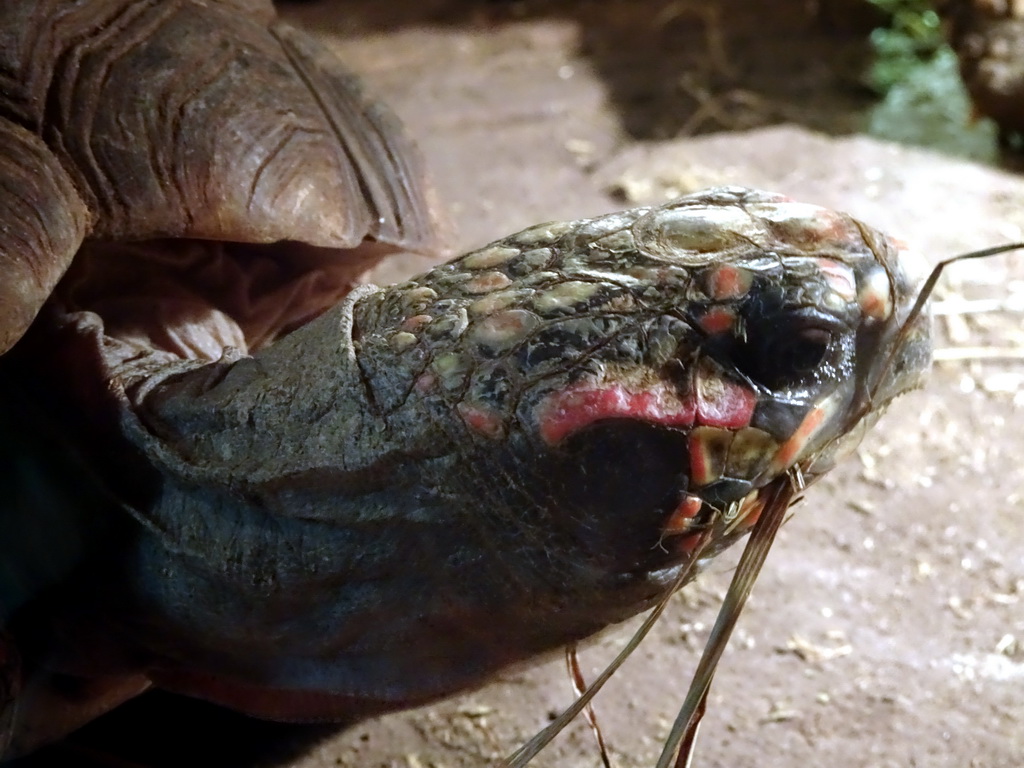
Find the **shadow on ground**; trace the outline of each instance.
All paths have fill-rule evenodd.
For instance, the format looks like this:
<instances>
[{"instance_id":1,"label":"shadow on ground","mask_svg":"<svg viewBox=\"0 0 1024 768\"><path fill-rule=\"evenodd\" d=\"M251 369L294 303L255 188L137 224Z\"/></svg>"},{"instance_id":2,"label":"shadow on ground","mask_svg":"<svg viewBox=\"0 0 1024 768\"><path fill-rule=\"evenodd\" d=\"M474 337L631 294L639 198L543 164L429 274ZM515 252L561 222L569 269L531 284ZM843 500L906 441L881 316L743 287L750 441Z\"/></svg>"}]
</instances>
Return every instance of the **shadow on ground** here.
<instances>
[{"instance_id":1,"label":"shadow on ground","mask_svg":"<svg viewBox=\"0 0 1024 768\"><path fill-rule=\"evenodd\" d=\"M319 726L276 723L255 720L207 703L161 692L154 692L142 696L80 730L60 744L43 750L31 757L9 763L10 768L177 768L206 765L222 768L268 768L289 763L341 729L338 725Z\"/></svg>"}]
</instances>

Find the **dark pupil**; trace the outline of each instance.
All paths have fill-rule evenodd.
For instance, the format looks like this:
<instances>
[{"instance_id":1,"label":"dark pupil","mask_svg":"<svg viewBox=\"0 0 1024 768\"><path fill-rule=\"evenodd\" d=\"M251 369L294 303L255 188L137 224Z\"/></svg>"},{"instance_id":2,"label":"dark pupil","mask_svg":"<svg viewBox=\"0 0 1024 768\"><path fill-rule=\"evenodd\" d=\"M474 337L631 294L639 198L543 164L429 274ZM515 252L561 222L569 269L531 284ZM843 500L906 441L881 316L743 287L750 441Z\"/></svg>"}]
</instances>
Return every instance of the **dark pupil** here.
<instances>
[{"instance_id":1,"label":"dark pupil","mask_svg":"<svg viewBox=\"0 0 1024 768\"><path fill-rule=\"evenodd\" d=\"M819 329L809 329L804 331L790 344L788 349L782 351L783 355L789 357L791 370L797 373L804 374L811 372L818 368L824 360L830 340L830 334L826 331Z\"/></svg>"},{"instance_id":2,"label":"dark pupil","mask_svg":"<svg viewBox=\"0 0 1024 768\"><path fill-rule=\"evenodd\" d=\"M740 346L733 360L738 369L752 380L772 390L807 384L815 378L826 358L832 341L831 332L817 328L797 329L781 325L760 336L752 334L745 344Z\"/></svg>"}]
</instances>

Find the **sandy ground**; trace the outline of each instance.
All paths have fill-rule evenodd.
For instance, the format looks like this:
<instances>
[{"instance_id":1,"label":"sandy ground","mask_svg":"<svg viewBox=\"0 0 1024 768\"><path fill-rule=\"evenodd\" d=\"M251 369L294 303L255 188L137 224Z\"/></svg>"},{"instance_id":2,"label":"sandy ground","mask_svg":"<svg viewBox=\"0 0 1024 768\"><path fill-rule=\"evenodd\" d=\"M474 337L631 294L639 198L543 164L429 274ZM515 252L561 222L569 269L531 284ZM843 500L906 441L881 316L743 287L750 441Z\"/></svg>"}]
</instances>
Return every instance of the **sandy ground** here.
<instances>
[{"instance_id":1,"label":"sandy ground","mask_svg":"<svg viewBox=\"0 0 1024 768\"><path fill-rule=\"evenodd\" d=\"M321 0L285 7L287 17L316 31L402 115L427 154L457 230L456 246L470 247L537 221L585 216L722 183L764 187L847 211L914 244L930 259L1023 236L1024 181L1009 173L857 135L869 97L859 85L863 31L843 3L778 2L766 13L760 3L617 0L565 3L348 2ZM1024 403L1021 361L975 359L998 348L1020 359L1024 338L1019 322L1024 290L1024 256L1009 256L958 270L943 283L939 342L950 362L939 362L927 388L899 400L855 458L817 486L781 533L715 682L695 766L829 765L835 768L1008 768L1024 765L1024 493L1024 433L1016 431ZM563 664L559 659L508 675L486 688L440 705L364 723L305 749L285 765L432 768L492 766L572 700ZM657 629L596 702L616 767L651 766L681 700L734 561L728 557L678 597ZM250 765L270 753L278 731L267 725L244 727L203 709L199 715L148 723L143 737L193 758L157 757L154 764L209 765L203 733L222 739L215 765ZM595 767L601 763L586 727L577 723L536 760L536 766ZM583 651L583 666L591 678L629 635L627 627L612 630ZM147 711L146 703L96 729L99 746L117 744ZM963 315L964 298L1010 299L1011 312ZM421 265L411 258L388 266L375 279L388 281ZM43 758L62 765L77 764L53 751Z\"/></svg>"}]
</instances>

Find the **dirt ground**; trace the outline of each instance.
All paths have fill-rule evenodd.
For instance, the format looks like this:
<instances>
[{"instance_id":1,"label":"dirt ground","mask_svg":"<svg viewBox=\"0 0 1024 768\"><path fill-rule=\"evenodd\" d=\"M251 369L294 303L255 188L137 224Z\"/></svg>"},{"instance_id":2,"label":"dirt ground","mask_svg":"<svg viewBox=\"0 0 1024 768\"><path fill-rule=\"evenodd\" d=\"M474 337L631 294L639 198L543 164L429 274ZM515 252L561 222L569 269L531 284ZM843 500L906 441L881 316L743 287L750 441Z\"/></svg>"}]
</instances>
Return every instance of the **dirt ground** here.
<instances>
[{"instance_id":1,"label":"dirt ground","mask_svg":"<svg viewBox=\"0 0 1024 768\"><path fill-rule=\"evenodd\" d=\"M847 211L912 243L931 259L1024 237L1024 180L1007 172L860 136L872 98L860 84L866 30L852 3L799 1L764 3L625 0L532 3L320 0L285 6L283 14L320 35L397 110L421 142L453 220L458 248L474 246L538 221L585 216L724 183L763 187ZM815 487L780 535L715 681L695 766L829 766L836 768L1012 768L1024 765L1024 434L1016 431L1024 406L1023 255L963 267L945 279L938 307L941 357L927 388L899 400L853 460ZM314 745L286 765L301 767L459 768L494 765L572 700L563 662L556 658L456 700L362 724ZM677 598L652 635L596 701L616 767L651 766L682 698L735 559L726 558ZM536 766L595 767L601 764L588 730L578 722L537 759ZM210 712L199 720L162 721L162 738L201 752L199 734L221 722ZM612 630L582 651L583 667L591 679L630 634L629 626ZM235 733L217 765L252 765L255 749ZM389 280L423 265L411 258L387 266L375 279ZM100 726L107 739L116 739L130 713ZM999 299L1007 310L965 314L988 306L967 300ZM250 728L251 739L275 738L273 726ZM181 765L212 764L200 757Z\"/></svg>"}]
</instances>

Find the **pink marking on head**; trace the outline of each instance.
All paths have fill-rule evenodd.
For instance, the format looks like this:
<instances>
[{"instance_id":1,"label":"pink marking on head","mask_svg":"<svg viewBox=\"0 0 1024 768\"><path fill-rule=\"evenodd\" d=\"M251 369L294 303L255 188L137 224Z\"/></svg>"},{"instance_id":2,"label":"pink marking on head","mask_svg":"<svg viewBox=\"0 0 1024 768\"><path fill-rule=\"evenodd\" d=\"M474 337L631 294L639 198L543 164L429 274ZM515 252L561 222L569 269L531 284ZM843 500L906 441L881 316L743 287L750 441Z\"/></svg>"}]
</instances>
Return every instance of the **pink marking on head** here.
<instances>
[{"instance_id":1,"label":"pink marking on head","mask_svg":"<svg viewBox=\"0 0 1024 768\"><path fill-rule=\"evenodd\" d=\"M793 434L779 449L772 463L773 470L779 471L793 465L811 437L821 425L826 416L826 411L817 406L808 413L803 421Z\"/></svg>"},{"instance_id":2,"label":"pink marking on head","mask_svg":"<svg viewBox=\"0 0 1024 768\"><path fill-rule=\"evenodd\" d=\"M700 497L686 493L676 508L669 517L663 529L664 535L676 535L689 532L693 519L701 510L703 503Z\"/></svg>"},{"instance_id":3,"label":"pink marking on head","mask_svg":"<svg viewBox=\"0 0 1024 768\"><path fill-rule=\"evenodd\" d=\"M699 319L699 323L702 329L709 334L716 334L725 332L731 330L734 326L736 319L735 313L730 309L723 307L716 307L711 309Z\"/></svg>"},{"instance_id":4,"label":"pink marking on head","mask_svg":"<svg viewBox=\"0 0 1024 768\"><path fill-rule=\"evenodd\" d=\"M749 425L756 403L756 394L743 384L729 380L711 371L703 370L697 375L696 390L696 410L695 421L698 425L719 427L729 429L738 429Z\"/></svg>"},{"instance_id":5,"label":"pink marking on head","mask_svg":"<svg viewBox=\"0 0 1024 768\"><path fill-rule=\"evenodd\" d=\"M879 266L869 270L864 274L858 295L861 310L865 316L880 320L888 319L892 314L892 297L890 279L888 274L883 267Z\"/></svg>"},{"instance_id":6,"label":"pink marking on head","mask_svg":"<svg viewBox=\"0 0 1024 768\"><path fill-rule=\"evenodd\" d=\"M707 444L700 436L691 434L688 444L690 463L690 481L696 486L703 486L718 479L718 475L715 470L714 463Z\"/></svg>"},{"instance_id":7,"label":"pink marking on head","mask_svg":"<svg viewBox=\"0 0 1024 768\"><path fill-rule=\"evenodd\" d=\"M883 295L873 292L866 292L860 296L860 304L862 313L868 317L883 319L887 318L891 312L891 305L888 294Z\"/></svg>"},{"instance_id":8,"label":"pink marking on head","mask_svg":"<svg viewBox=\"0 0 1024 768\"><path fill-rule=\"evenodd\" d=\"M680 399L672 388L657 382L650 389L638 392L630 391L620 384L601 386L590 384L576 385L549 395L537 408L537 419L541 436L547 444L556 444L566 437L595 422L608 419L625 418L672 427L690 427L694 420L694 405L691 399Z\"/></svg>"},{"instance_id":9,"label":"pink marking on head","mask_svg":"<svg viewBox=\"0 0 1024 768\"><path fill-rule=\"evenodd\" d=\"M701 540L701 534L696 533L679 538L673 541L672 548L676 551L682 553L687 554L693 551Z\"/></svg>"},{"instance_id":10,"label":"pink marking on head","mask_svg":"<svg viewBox=\"0 0 1024 768\"><path fill-rule=\"evenodd\" d=\"M419 314L405 319L401 325L400 330L413 333L420 331L423 327L433 321L433 316L425 314Z\"/></svg>"},{"instance_id":11,"label":"pink marking on head","mask_svg":"<svg viewBox=\"0 0 1024 768\"><path fill-rule=\"evenodd\" d=\"M760 493L749 495L742 501L739 514L737 516L737 524L739 530L745 530L752 527L756 524L766 505L766 501L762 499Z\"/></svg>"},{"instance_id":12,"label":"pink marking on head","mask_svg":"<svg viewBox=\"0 0 1024 768\"><path fill-rule=\"evenodd\" d=\"M843 215L817 205L789 201L782 203L757 204L748 208L753 215L768 223L774 235L787 244L805 248L815 248L827 243L837 243L854 244L862 242L860 231Z\"/></svg>"},{"instance_id":13,"label":"pink marking on head","mask_svg":"<svg viewBox=\"0 0 1024 768\"><path fill-rule=\"evenodd\" d=\"M856 279L853 270L849 267L831 259L819 258L816 263L830 287L837 294L847 301L853 301L857 295Z\"/></svg>"},{"instance_id":14,"label":"pink marking on head","mask_svg":"<svg viewBox=\"0 0 1024 768\"><path fill-rule=\"evenodd\" d=\"M708 292L711 297L717 299L724 299L735 298L746 294L750 288L752 277L748 271L740 269L732 265L724 265L711 272L708 278Z\"/></svg>"},{"instance_id":15,"label":"pink marking on head","mask_svg":"<svg viewBox=\"0 0 1024 768\"><path fill-rule=\"evenodd\" d=\"M481 435L493 439L499 439L505 435L505 426L500 414L489 408L473 404L462 402L457 405L456 409L466 425L471 429Z\"/></svg>"},{"instance_id":16,"label":"pink marking on head","mask_svg":"<svg viewBox=\"0 0 1024 768\"><path fill-rule=\"evenodd\" d=\"M424 394L434 389L437 379L434 374L427 372L417 377L414 383L414 390L420 394Z\"/></svg>"}]
</instances>

